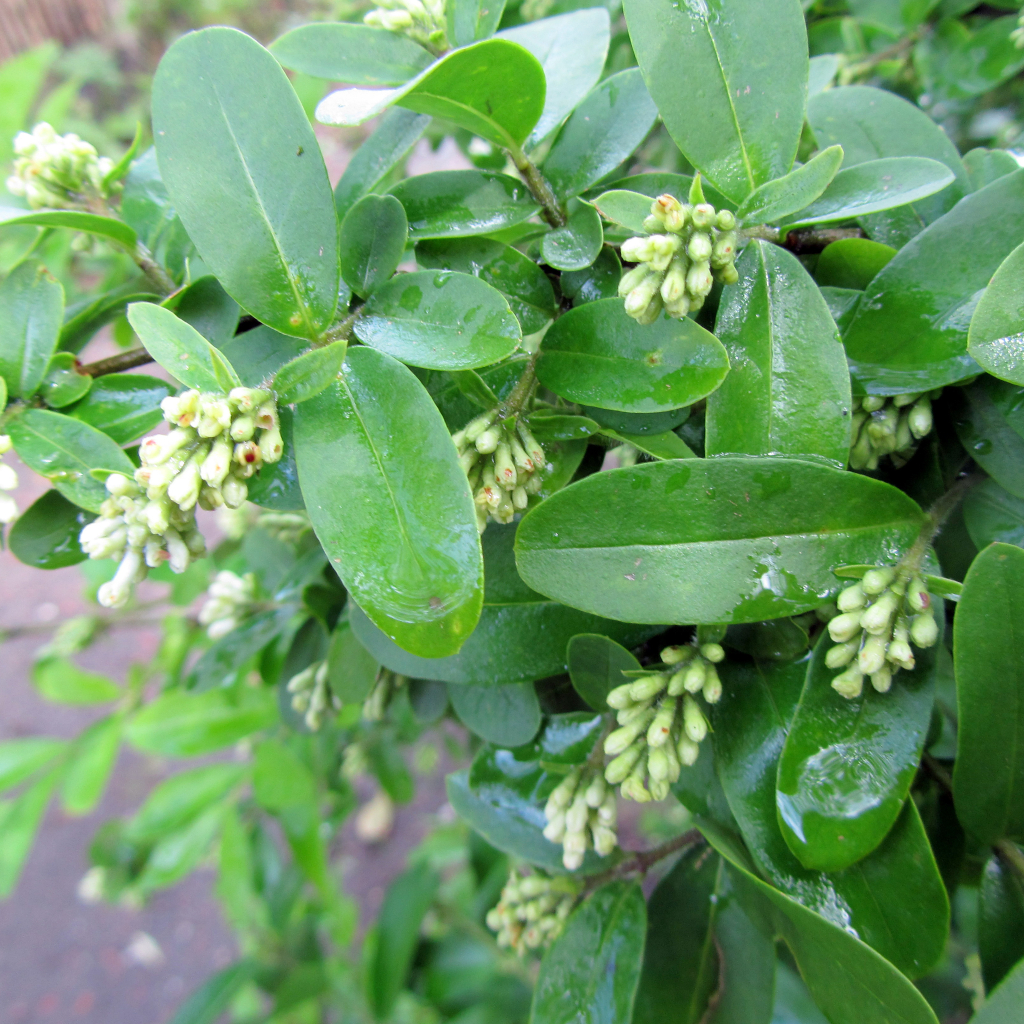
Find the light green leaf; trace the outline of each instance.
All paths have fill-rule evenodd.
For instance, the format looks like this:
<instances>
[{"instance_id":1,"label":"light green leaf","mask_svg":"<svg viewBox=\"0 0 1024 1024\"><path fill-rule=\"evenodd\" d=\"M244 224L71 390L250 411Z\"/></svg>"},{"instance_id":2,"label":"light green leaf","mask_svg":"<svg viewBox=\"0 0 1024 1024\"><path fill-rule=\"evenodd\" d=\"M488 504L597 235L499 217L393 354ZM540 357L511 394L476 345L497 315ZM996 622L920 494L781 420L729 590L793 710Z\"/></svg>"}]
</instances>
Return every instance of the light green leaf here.
<instances>
[{"instance_id":1,"label":"light green leaf","mask_svg":"<svg viewBox=\"0 0 1024 1024\"><path fill-rule=\"evenodd\" d=\"M230 1006L232 1000L239 991L252 980L257 971L257 965L254 961L243 959L217 972L205 981L199 988L192 992L170 1020L168 1024L213 1024Z\"/></svg>"},{"instance_id":2,"label":"light green leaf","mask_svg":"<svg viewBox=\"0 0 1024 1024\"><path fill-rule=\"evenodd\" d=\"M864 290L880 271L890 262L897 252L894 248L864 238L846 238L830 243L820 255L814 274L819 286L847 290Z\"/></svg>"},{"instance_id":3,"label":"light green leaf","mask_svg":"<svg viewBox=\"0 0 1024 1024\"><path fill-rule=\"evenodd\" d=\"M0 286L0 374L6 382L6 390L11 398L27 398L34 394L42 381L57 343L64 311L64 295L62 285L37 260L25 260L11 271Z\"/></svg>"},{"instance_id":4,"label":"light green leaf","mask_svg":"<svg viewBox=\"0 0 1024 1024\"><path fill-rule=\"evenodd\" d=\"M1024 961L1021 961L988 997L982 1007L971 1019L970 1024L1015 1024L1024 996Z\"/></svg>"},{"instance_id":5,"label":"light green leaf","mask_svg":"<svg viewBox=\"0 0 1024 1024\"><path fill-rule=\"evenodd\" d=\"M968 336L968 353L985 370L998 378L1024 386L1024 243L1009 254L993 275L972 316Z\"/></svg>"},{"instance_id":6,"label":"light green leaf","mask_svg":"<svg viewBox=\"0 0 1024 1024\"><path fill-rule=\"evenodd\" d=\"M448 36L453 47L463 47L492 36L500 23L505 7L505 0L448 0L446 7Z\"/></svg>"},{"instance_id":7,"label":"light green leaf","mask_svg":"<svg viewBox=\"0 0 1024 1024\"><path fill-rule=\"evenodd\" d=\"M272 383L279 404L284 405L306 401L323 391L337 377L346 354L347 342L343 340L307 352L286 363L275 375Z\"/></svg>"},{"instance_id":8,"label":"light green leaf","mask_svg":"<svg viewBox=\"0 0 1024 1024\"><path fill-rule=\"evenodd\" d=\"M249 764L220 763L186 770L160 782L150 793L143 804L126 825L126 836L134 843L149 843L173 832L181 830L211 806L220 801L247 777L251 769Z\"/></svg>"},{"instance_id":9,"label":"light green leaf","mask_svg":"<svg viewBox=\"0 0 1024 1024\"><path fill-rule=\"evenodd\" d=\"M605 219L628 228L638 234L646 234L644 222L651 212L652 201L648 196L624 189L618 189L604 192L593 201L593 205Z\"/></svg>"},{"instance_id":10,"label":"light green leaf","mask_svg":"<svg viewBox=\"0 0 1024 1024\"><path fill-rule=\"evenodd\" d=\"M81 734L77 740L64 774L61 792L62 805L65 812L72 815L82 815L90 813L100 801L114 767L120 745L123 722L122 716L118 714L97 722Z\"/></svg>"},{"instance_id":11,"label":"light green leaf","mask_svg":"<svg viewBox=\"0 0 1024 1024\"><path fill-rule=\"evenodd\" d=\"M8 897L15 886L35 837L51 794L60 776L55 770L34 783L13 800L0 801L0 898Z\"/></svg>"},{"instance_id":12,"label":"light green leaf","mask_svg":"<svg viewBox=\"0 0 1024 1024\"><path fill-rule=\"evenodd\" d=\"M89 374L80 372L78 360L72 352L57 352L51 357L43 380L39 388L39 395L49 408L62 409L82 398L90 389L94 380Z\"/></svg>"},{"instance_id":13,"label":"light green leaf","mask_svg":"<svg viewBox=\"0 0 1024 1024\"><path fill-rule=\"evenodd\" d=\"M806 164L777 179L767 182L756 189L741 203L737 211L737 216L741 225L745 225L775 221L804 209L822 194L836 175L843 160L842 146L831 146L818 153Z\"/></svg>"},{"instance_id":14,"label":"light green leaf","mask_svg":"<svg viewBox=\"0 0 1024 1024\"><path fill-rule=\"evenodd\" d=\"M67 748L68 744L62 740L40 737L27 737L0 742L0 793L17 785L50 763Z\"/></svg>"},{"instance_id":15,"label":"light green leaf","mask_svg":"<svg viewBox=\"0 0 1024 1024\"><path fill-rule=\"evenodd\" d=\"M144 894L172 885L195 869L204 858L208 856L219 832L226 808L214 805L181 830L165 836L158 841L150 852L144 868L136 881L139 890Z\"/></svg>"},{"instance_id":16,"label":"light green leaf","mask_svg":"<svg viewBox=\"0 0 1024 1024\"><path fill-rule=\"evenodd\" d=\"M105 676L83 670L65 658L49 657L34 664L32 672L33 683L44 698L52 702L73 705L103 703L118 699L122 694L121 688Z\"/></svg>"},{"instance_id":17,"label":"light green leaf","mask_svg":"<svg viewBox=\"0 0 1024 1024\"><path fill-rule=\"evenodd\" d=\"M73 231L98 235L130 250L134 248L137 238L135 231L122 220L74 210L46 210L28 211L7 207L0 207L0 226L33 225L46 228L66 228Z\"/></svg>"},{"instance_id":18,"label":"light green leaf","mask_svg":"<svg viewBox=\"0 0 1024 1024\"><path fill-rule=\"evenodd\" d=\"M281 812L291 807L304 805L315 807L317 798L316 780L312 772L292 748L275 739L266 739L257 747L253 772L253 793L256 800L261 806L272 812Z\"/></svg>"}]
</instances>

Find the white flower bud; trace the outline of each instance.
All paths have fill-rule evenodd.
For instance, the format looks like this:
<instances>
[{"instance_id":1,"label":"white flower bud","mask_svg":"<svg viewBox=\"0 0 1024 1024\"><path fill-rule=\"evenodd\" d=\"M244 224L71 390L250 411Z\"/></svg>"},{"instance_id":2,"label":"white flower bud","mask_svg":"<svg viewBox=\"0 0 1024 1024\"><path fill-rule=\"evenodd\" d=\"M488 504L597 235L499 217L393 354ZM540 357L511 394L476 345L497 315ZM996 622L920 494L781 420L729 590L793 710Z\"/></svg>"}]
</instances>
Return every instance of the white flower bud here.
<instances>
[{"instance_id":1,"label":"white flower bud","mask_svg":"<svg viewBox=\"0 0 1024 1024\"><path fill-rule=\"evenodd\" d=\"M838 644L830 648L825 654L825 665L830 669L837 669L842 668L849 664L857 654L859 645L858 641L853 640Z\"/></svg>"},{"instance_id":2,"label":"white flower bud","mask_svg":"<svg viewBox=\"0 0 1024 1024\"><path fill-rule=\"evenodd\" d=\"M636 679L630 684L628 691L631 702L640 702L645 701L655 696L665 688L667 681L663 674L655 674Z\"/></svg>"},{"instance_id":3,"label":"white flower bud","mask_svg":"<svg viewBox=\"0 0 1024 1024\"><path fill-rule=\"evenodd\" d=\"M8 464L0 462L0 490L8 491L16 489L18 485L18 477L14 468Z\"/></svg>"},{"instance_id":4,"label":"white flower bud","mask_svg":"<svg viewBox=\"0 0 1024 1024\"><path fill-rule=\"evenodd\" d=\"M888 692L891 686L892 680L892 670L885 664L875 672L870 675L871 686L878 692L883 693Z\"/></svg>"},{"instance_id":5,"label":"white flower bud","mask_svg":"<svg viewBox=\"0 0 1024 1024\"><path fill-rule=\"evenodd\" d=\"M208 454L201 464L199 471L202 480L214 487L219 487L230 469L234 451L232 443L226 435L222 434L212 443Z\"/></svg>"},{"instance_id":6,"label":"white flower bud","mask_svg":"<svg viewBox=\"0 0 1024 1024\"><path fill-rule=\"evenodd\" d=\"M715 704L720 700L723 693L723 689L722 684L714 665L708 665L706 678L702 691L703 696L706 702L710 704Z\"/></svg>"},{"instance_id":7,"label":"white flower bud","mask_svg":"<svg viewBox=\"0 0 1024 1024\"><path fill-rule=\"evenodd\" d=\"M628 748L612 760L605 768L605 777L607 782L613 785L621 784L631 772L645 751L642 745L637 745Z\"/></svg>"},{"instance_id":8,"label":"white flower bud","mask_svg":"<svg viewBox=\"0 0 1024 1024\"><path fill-rule=\"evenodd\" d=\"M683 715L683 723L686 734L694 743L701 743L707 734L707 721L699 706L693 698L688 695L684 698Z\"/></svg>"},{"instance_id":9,"label":"white flower bud","mask_svg":"<svg viewBox=\"0 0 1024 1024\"><path fill-rule=\"evenodd\" d=\"M167 497L182 509L187 510L193 507L196 503L201 484L200 469L199 464L193 456L169 484L167 488Z\"/></svg>"},{"instance_id":10,"label":"white flower bud","mask_svg":"<svg viewBox=\"0 0 1024 1024\"><path fill-rule=\"evenodd\" d=\"M225 505L230 509L238 509L245 503L248 493L247 484L230 473L222 484L221 491Z\"/></svg>"},{"instance_id":11,"label":"white flower bud","mask_svg":"<svg viewBox=\"0 0 1024 1024\"><path fill-rule=\"evenodd\" d=\"M700 752L700 746L684 734L680 739L677 745L677 753L681 764L688 767L696 763Z\"/></svg>"},{"instance_id":12,"label":"white flower bud","mask_svg":"<svg viewBox=\"0 0 1024 1024\"><path fill-rule=\"evenodd\" d=\"M694 694L702 690L707 676L708 664L700 659L696 659L688 666L683 682L683 688L687 693Z\"/></svg>"},{"instance_id":13,"label":"white flower bud","mask_svg":"<svg viewBox=\"0 0 1024 1024\"><path fill-rule=\"evenodd\" d=\"M921 648L928 648L935 644L938 638L938 627L934 615L929 611L916 614L912 620L910 628L910 635L914 644Z\"/></svg>"},{"instance_id":14,"label":"white flower bud","mask_svg":"<svg viewBox=\"0 0 1024 1024\"><path fill-rule=\"evenodd\" d=\"M259 428L267 430L279 427L279 419L276 405L274 401L270 400L263 403L258 409L256 413L256 423Z\"/></svg>"},{"instance_id":15,"label":"white flower bud","mask_svg":"<svg viewBox=\"0 0 1024 1024\"><path fill-rule=\"evenodd\" d=\"M874 603L861 614L861 626L868 633L878 635L887 634L899 604L897 596L891 591L886 591Z\"/></svg>"},{"instance_id":16,"label":"white flower bud","mask_svg":"<svg viewBox=\"0 0 1024 1024\"><path fill-rule=\"evenodd\" d=\"M858 667L861 672L869 675L879 671L885 663L887 640L883 635L869 635L859 653L857 661Z\"/></svg>"},{"instance_id":17,"label":"white flower bud","mask_svg":"<svg viewBox=\"0 0 1024 1024\"><path fill-rule=\"evenodd\" d=\"M669 741L672 727L677 709L677 701L673 699L665 700L656 713L648 729L646 737L649 746L656 748L661 746Z\"/></svg>"},{"instance_id":18,"label":"white flower bud","mask_svg":"<svg viewBox=\"0 0 1024 1024\"><path fill-rule=\"evenodd\" d=\"M868 570L860 583L865 593L872 596L881 594L884 590L892 584L896 577L896 569L891 567L881 567Z\"/></svg>"},{"instance_id":19,"label":"white flower bud","mask_svg":"<svg viewBox=\"0 0 1024 1024\"><path fill-rule=\"evenodd\" d=\"M863 674L855 662L841 674L835 677L832 682L832 688L843 697L850 699L860 696L863 688Z\"/></svg>"},{"instance_id":20,"label":"white flower bud","mask_svg":"<svg viewBox=\"0 0 1024 1024\"><path fill-rule=\"evenodd\" d=\"M0 523L5 525L13 521L18 516L18 508L15 500L10 494L4 493L0 493Z\"/></svg>"},{"instance_id":21,"label":"white flower bud","mask_svg":"<svg viewBox=\"0 0 1024 1024\"><path fill-rule=\"evenodd\" d=\"M622 261L632 263L647 263L655 256L655 247L652 236L649 237L633 237L623 242L620 249Z\"/></svg>"},{"instance_id":22,"label":"white flower bud","mask_svg":"<svg viewBox=\"0 0 1024 1024\"><path fill-rule=\"evenodd\" d=\"M632 689L633 683L627 682L616 687L607 694L606 699L608 706L614 709L623 709L631 706L634 702L632 695Z\"/></svg>"},{"instance_id":23,"label":"white flower bud","mask_svg":"<svg viewBox=\"0 0 1024 1024\"><path fill-rule=\"evenodd\" d=\"M837 599L837 606L841 612L850 612L861 609L865 606L867 599L862 586L859 581L842 590Z\"/></svg>"},{"instance_id":24,"label":"white flower bud","mask_svg":"<svg viewBox=\"0 0 1024 1024\"><path fill-rule=\"evenodd\" d=\"M839 615L830 620L827 627L832 640L837 643L844 643L851 640L860 630L861 613L856 611Z\"/></svg>"}]
</instances>

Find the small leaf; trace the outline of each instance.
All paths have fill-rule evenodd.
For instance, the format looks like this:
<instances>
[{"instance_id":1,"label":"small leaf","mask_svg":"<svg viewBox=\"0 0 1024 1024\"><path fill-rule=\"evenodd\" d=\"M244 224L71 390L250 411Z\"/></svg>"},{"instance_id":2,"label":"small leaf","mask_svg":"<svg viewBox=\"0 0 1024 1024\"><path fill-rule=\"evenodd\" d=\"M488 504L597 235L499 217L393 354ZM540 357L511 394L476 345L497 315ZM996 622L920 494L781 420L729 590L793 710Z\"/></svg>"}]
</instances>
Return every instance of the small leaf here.
<instances>
[{"instance_id":1,"label":"small leaf","mask_svg":"<svg viewBox=\"0 0 1024 1024\"><path fill-rule=\"evenodd\" d=\"M123 221L117 219L75 210L44 210L30 211L0 206L0 227L10 225L33 225L46 228L65 228L75 231L98 235L130 250L134 248L137 238L135 231Z\"/></svg>"},{"instance_id":2,"label":"small leaf","mask_svg":"<svg viewBox=\"0 0 1024 1024\"><path fill-rule=\"evenodd\" d=\"M162 399L174 393L175 388L167 382L151 376L133 373L103 375L96 379L87 395L72 407L64 410L65 414L86 423L108 435L119 445L128 444L154 428L164 420L160 405Z\"/></svg>"},{"instance_id":3,"label":"small leaf","mask_svg":"<svg viewBox=\"0 0 1024 1024\"><path fill-rule=\"evenodd\" d=\"M327 657L329 681L333 692L345 705L364 701L371 691L381 666L357 638L347 618L343 618L336 626L332 633Z\"/></svg>"},{"instance_id":4,"label":"small leaf","mask_svg":"<svg viewBox=\"0 0 1024 1024\"><path fill-rule=\"evenodd\" d=\"M103 703L115 700L122 696L122 690L105 676L82 670L65 658L51 657L35 663L32 673L33 683L46 700L56 703L75 705Z\"/></svg>"},{"instance_id":5,"label":"small leaf","mask_svg":"<svg viewBox=\"0 0 1024 1024\"><path fill-rule=\"evenodd\" d=\"M241 989L252 980L258 968L254 961L243 959L215 973L197 989L193 991L170 1020L168 1024L213 1024L230 1006L232 1000Z\"/></svg>"},{"instance_id":6,"label":"small leaf","mask_svg":"<svg viewBox=\"0 0 1024 1024\"><path fill-rule=\"evenodd\" d=\"M615 250L609 246L603 246L593 264L579 271L563 271L560 278L560 286L563 297L570 299L574 306L617 296L618 287L622 274L621 262Z\"/></svg>"},{"instance_id":7,"label":"small leaf","mask_svg":"<svg viewBox=\"0 0 1024 1024\"><path fill-rule=\"evenodd\" d=\"M843 160L842 146L831 146L818 153L806 164L779 178L761 185L745 198L737 210L737 216L741 225L772 222L804 209L816 200L826 189L835 176Z\"/></svg>"},{"instance_id":8,"label":"small leaf","mask_svg":"<svg viewBox=\"0 0 1024 1024\"><path fill-rule=\"evenodd\" d=\"M587 417L571 415L543 415L535 412L526 419L532 434L542 442L549 440L575 440L590 437L601 429L596 421Z\"/></svg>"},{"instance_id":9,"label":"small leaf","mask_svg":"<svg viewBox=\"0 0 1024 1024\"><path fill-rule=\"evenodd\" d=\"M963 502L963 517L970 538L979 550L996 541L1024 547L1024 500L1011 494L991 479L986 479L971 489ZM13 549L14 531L17 527L17 522L10 536Z\"/></svg>"},{"instance_id":10,"label":"small leaf","mask_svg":"<svg viewBox=\"0 0 1024 1024\"><path fill-rule=\"evenodd\" d=\"M187 679L187 686L189 690L199 693L230 685L241 668L277 637L283 634L294 611L293 607L264 609L250 616L234 629L218 639L204 651L192 668ZM265 534L262 539L269 540Z\"/></svg>"},{"instance_id":11,"label":"small leaf","mask_svg":"<svg viewBox=\"0 0 1024 1024\"><path fill-rule=\"evenodd\" d=\"M266 739L257 746L253 769L253 794L257 802L265 809L275 813L284 811L291 807L314 804L317 799L317 788L316 779L311 770L291 747L276 739Z\"/></svg>"},{"instance_id":12,"label":"small leaf","mask_svg":"<svg viewBox=\"0 0 1024 1024\"><path fill-rule=\"evenodd\" d=\"M448 34L454 47L462 47L493 36L501 20L505 5L504 0L449 0L446 7Z\"/></svg>"},{"instance_id":13,"label":"small leaf","mask_svg":"<svg viewBox=\"0 0 1024 1024\"><path fill-rule=\"evenodd\" d=\"M953 393L954 403L952 409L957 434L962 444L979 465L1004 489L1017 497L1024 498L1024 419L1021 415L1020 400L1023 388L983 375L972 384Z\"/></svg>"},{"instance_id":14,"label":"small leaf","mask_svg":"<svg viewBox=\"0 0 1024 1024\"><path fill-rule=\"evenodd\" d=\"M598 634L578 634L570 640L567 650L567 667L573 686L582 699L595 711L605 711L607 707L606 699L608 692L626 681L622 672L641 668L640 664L630 652L609 638Z\"/></svg>"},{"instance_id":15,"label":"small leaf","mask_svg":"<svg viewBox=\"0 0 1024 1024\"><path fill-rule=\"evenodd\" d=\"M638 234L646 234L644 222L651 212L652 203L650 198L643 194L623 189L618 189L605 192L593 200L593 205L604 218L612 222L626 227Z\"/></svg>"},{"instance_id":16,"label":"small leaf","mask_svg":"<svg viewBox=\"0 0 1024 1024\"><path fill-rule=\"evenodd\" d=\"M980 885L978 911L978 944L986 990L991 992L1010 971L1017 962L1024 959L1024 881L994 853L985 864Z\"/></svg>"},{"instance_id":17,"label":"small leaf","mask_svg":"<svg viewBox=\"0 0 1024 1024\"><path fill-rule=\"evenodd\" d=\"M0 793L11 789L51 763L68 748L67 741L41 737L27 737L0 742Z\"/></svg>"},{"instance_id":18,"label":"small leaf","mask_svg":"<svg viewBox=\"0 0 1024 1024\"><path fill-rule=\"evenodd\" d=\"M51 794L59 778L59 773L54 771L34 783L13 800L0 802L0 878L0 898L8 897L16 884L37 832Z\"/></svg>"},{"instance_id":19,"label":"small leaf","mask_svg":"<svg viewBox=\"0 0 1024 1024\"><path fill-rule=\"evenodd\" d=\"M79 539L81 529L95 517L69 501L57 490L48 490L20 515L7 534L7 542L12 554L21 562L39 569L55 569L80 563L88 557L81 549Z\"/></svg>"},{"instance_id":20,"label":"small leaf","mask_svg":"<svg viewBox=\"0 0 1024 1024\"><path fill-rule=\"evenodd\" d=\"M51 357L43 380L39 388L39 395L48 406L55 409L61 409L81 399L90 389L94 381L90 375L80 372L78 360L72 352L57 352Z\"/></svg>"},{"instance_id":21,"label":"small leaf","mask_svg":"<svg viewBox=\"0 0 1024 1024\"><path fill-rule=\"evenodd\" d=\"M447 683L448 695L456 715L466 727L486 741L500 747L516 747L532 741L541 723L541 712L533 682L505 684L500 686Z\"/></svg>"},{"instance_id":22,"label":"small leaf","mask_svg":"<svg viewBox=\"0 0 1024 1024\"><path fill-rule=\"evenodd\" d=\"M192 326L215 347L220 348L234 337L238 324L240 312L239 304L229 296L217 279L209 274L198 279L167 298L162 305L171 310L182 320Z\"/></svg>"},{"instance_id":23,"label":"small leaf","mask_svg":"<svg viewBox=\"0 0 1024 1024\"><path fill-rule=\"evenodd\" d=\"M42 381L58 340L64 309L64 295L62 286L39 261L26 260L14 268L0 285L0 374L6 381L8 394L11 398L28 397L34 394Z\"/></svg>"},{"instance_id":24,"label":"small leaf","mask_svg":"<svg viewBox=\"0 0 1024 1024\"><path fill-rule=\"evenodd\" d=\"M896 250L880 243L860 238L841 239L826 246L819 258L814 274L816 280L821 287L863 290L896 254Z\"/></svg>"},{"instance_id":25,"label":"small leaf","mask_svg":"<svg viewBox=\"0 0 1024 1024\"><path fill-rule=\"evenodd\" d=\"M603 243L603 231L600 215L592 206L580 200L571 200L568 206L568 221L564 226L554 229L543 236L541 244L541 254L544 262L557 269L567 271L581 270L591 265L600 253Z\"/></svg>"},{"instance_id":26,"label":"small leaf","mask_svg":"<svg viewBox=\"0 0 1024 1024\"><path fill-rule=\"evenodd\" d=\"M1021 1004L1024 999L1024 961L1021 961L1010 973L995 990L991 992L979 1011L971 1019L970 1024L1015 1024L1015 1018L1018 1017Z\"/></svg>"},{"instance_id":27,"label":"small leaf","mask_svg":"<svg viewBox=\"0 0 1024 1024\"><path fill-rule=\"evenodd\" d=\"M1024 386L1024 256L1024 243L1010 253L996 271L977 305L971 320L968 339L968 352L984 370L1003 380Z\"/></svg>"},{"instance_id":28,"label":"small leaf","mask_svg":"<svg viewBox=\"0 0 1024 1024\"><path fill-rule=\"evenodd\" d=\"M408 228L405 210L400 202L393 196L366 195L348 210L341 226L341 275L356 295L366 298L391 277L401 261L406 247Z\"/></svg>"},{"instance_id":29,"label":"small leaf","mask_svg":"<svg viewBox=\"0 0 1024 1024\"><path fill-rule=\"evenodd\" d=\"M323 391L337 377L346 354L347 342L343 340L309 351L285 364L276 374L272 384L279 404L284 405L306 401Z\"/></svg>"},{"instance_id":30,"label":"small leaf","mask_svg":"<svg viewBox=\"0 0 1024 1024\"><path fill-rule=\"evenodd\" d=\"M64 811L72 815L82 815L90 813L99 803L114 767L120 745L123 718L119 715L114 715L92 725L79 736L66 769L61 790L61 799Z\"/></svg>"}]
</instances>

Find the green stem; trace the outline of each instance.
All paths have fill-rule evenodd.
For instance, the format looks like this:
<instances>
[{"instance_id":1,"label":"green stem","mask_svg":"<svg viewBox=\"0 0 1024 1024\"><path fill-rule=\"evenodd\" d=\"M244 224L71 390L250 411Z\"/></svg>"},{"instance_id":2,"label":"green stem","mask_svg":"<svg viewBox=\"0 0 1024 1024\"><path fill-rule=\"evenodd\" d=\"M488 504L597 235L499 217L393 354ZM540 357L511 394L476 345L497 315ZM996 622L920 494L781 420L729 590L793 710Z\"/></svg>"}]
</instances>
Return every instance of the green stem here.
<instances>
[{"instance_id":1,"label":"green stem","mask_svg":"<svg viewBox=\"0 0 1024 1024\"><path fill-rule=\"evenodd\" d=\"M324 346L340 340L346 341L350 338L355 322L360 318L362 307L360 307L323 333L319 340L319 345Z\"/></svg>"},{"instance_id":2,"label":"green stem","mask_svg":"<svg viewBox=\"0 0 1024 1024\"><path fill-rule=\"evenodd\" d=\"M153 362L153 358L146 349L139 347L87 364L81 365L78 372L89 375L94 378L105 375L120 372Z\"/></svg>"},{"instance_id":3,"label":"green stem","mask_svg":"<svg viewBox=\"0 0 1024 1024\"><path fill-rule=\"evenodd\" d=\"M141 241L137 241L133 247L125 247L125 250L162 295L166 296L172 294L178 287L163 266L157 262L150 251Z\"/></svg>"},{"instance_id":4,"label":"green stem","mask_svg":"<svg viewBox=\"0 0 1024 1024\"><path fill-rule=\"evenodd\" d=\"M522 374L507 399L498 406L497 416L498 420L506 420L520 413L528 400L536 383L536 377L535 368L540 355L539 350L531 356Z\"/></svg>"},{"instance_id":5,"label":"green stem","mask_svg":"<svg viewBox=\"0 0 1024 1024\"><path fill-rule=\"evenodd\" d=\"M986 477L977 471L960 478L928 509L926 521L913 545L900 564L910 571L918 571L928 549L935 537L941 530L946 520L970 489Z\"/></svg>"},{"instance_id":6,"label":"green stem","mask_svg":"<svg viewBox=\"0 0 1024 1024\"><path fill-rule=\"evenodd\" d=\"M507 150L516 167L537 203L542 206L542 214L551 227L558 228L565 226L568 221L566 210L559 202L550 185L537 167L526 155L521 147L516 146Z\"/></svg>"}]
</instances>

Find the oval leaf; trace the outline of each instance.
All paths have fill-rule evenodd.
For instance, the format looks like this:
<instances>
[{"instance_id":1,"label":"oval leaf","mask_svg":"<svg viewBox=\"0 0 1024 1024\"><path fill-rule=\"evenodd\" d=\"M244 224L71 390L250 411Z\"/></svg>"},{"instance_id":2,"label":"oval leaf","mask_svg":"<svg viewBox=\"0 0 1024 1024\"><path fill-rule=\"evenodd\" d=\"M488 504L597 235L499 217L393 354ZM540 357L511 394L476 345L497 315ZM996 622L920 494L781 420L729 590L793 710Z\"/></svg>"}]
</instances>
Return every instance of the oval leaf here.
<instances>
[{"instance_id":1,"label":"oval leaf","mask_svg":"<svg viewBox=\"0 0 1024 1024\"><path fill-rule=\"evenodd\" d=\"M406 247L408 227L405 211L401 203L393 196L367 195L358 201L347 213L341 227L341 275L356 295L365 298L392 276L401 261Z\"/></svg>"},{"instance_id":2,"label":"oval leaf","mask_svg":"<svg viewBox=\"0 0 1024 1024\"><path fill-rule=\"evenodd\" d=\"M306 401L323 391L337 377L346 354L347 346L346 341L338 341L324 347L314 349L285 364L274 377L273 386L279 404L284 405Z\"/></svg>"},{"instance_id":3,"label":"oval leaf","mask_svg":"<svg viewBox=\"0 0 1024 1024\"><path fill-rule=\"evenodd\" d=\"M641 669L639 661L626 649L606 636L595 634L578 634L570 640L567 650L567 667L573 686L586 703L595 711L607 711L606 697L610 691L624 682L624 672Z\"/></svg>"},{"instance_id":4,"label":"oval leaf","mask_svg":"<svg viewBox=\"0 0 1024 1024\"><path fill-rule=\"evenodd\" d=\"M603 229L600 216L593 207L579 200L572 200L568 207L568 219L566 224L545 234L541 242L541 253L543 262L562 271L577 271L590 266L601 252L603 241Z\"/></svg>"},{"instance_id":5,"label":"oval leaf","mask_svg":"<svg viewBox=\"0 0 1024 1024\"><path fill-rule=\"evenodd\" d=\"M132 227L118 219L75 210L46 210L28 211L6 207L0 207L0 226L9 225L33 225L46 228L58 227L105 237L125 248L133 249L137 241L137 236Z\"/></svg>"},{"instance_id":6,"label":"oval leaf","mask_svg":"<svg viewBox=\"0 0 1024 1024\"><path fill-rule=\"evenodd\" d=\"M64 295L62 285L37 260L26 260L14 268L0 285L0 374L6 382L8 397L28 397L34 394L42 381L57 343L64 312Z\"/></svg>"},{"instance_id":7,"label":"oval leaf","mask_svg":"<svg viewBox=\"0 0 1024 1024\"><path fill-rule=\"evenodd\" d=\"M95 517L64 497L58 490L48 490L20 515L11 528L7 540L11 551L20 562L41 569L55 569L80 563L88 557L80 547L79 538L82 528Z\"/></svg>"},{"instance_id":8,"label":"oval leaf","mask_svg":"<svg viewBox=\"0 0 1024 1024\"><path fill-rule=\"evenodd\" d=\"M1024 243L1012 251L995 272L979 302L970 323L967 351L984 370L1003 380L1024 386Z\"/></svg>"},{"instance_id":9,"label":"oval leaf","mask_svg":"<svg viewBox=\"0 0 1024 1024\"><path fill-rule=\"evenodd\" d=\"M533 682L495 686L447 684L449 699L459 719L466 727L486 741L498 747L515 747L530 742L536 734L541 722L541 712Z\"/></svg>"},{"instance_id":10,"label":"oval leaf","mask_svg":"<svg viewBox=\"0 0 1024 1024\"><path fill-rule=\"evenodd\" d=\"M818 199L836 175L843 160L842 146L831 146L817 154L806 164L777 179L760 186L741 203L737 211L737 217L742 225L771 222L802 210Z\"/></svg>"},{"instance_id":11,"label":"oval leaf","mask_svg":"<svg viewBox=\"0 0 1024 1024\"><path fill-rule=\"evenodd\" d=\"M62 411L67 414L105 433L120 445L125 445L147 433L164 420L159 402L176 391L174 386L163 380L143 374L126 373L103 375L95 380L88 394L72 407Z\"/></svg>"}]
</instances>

